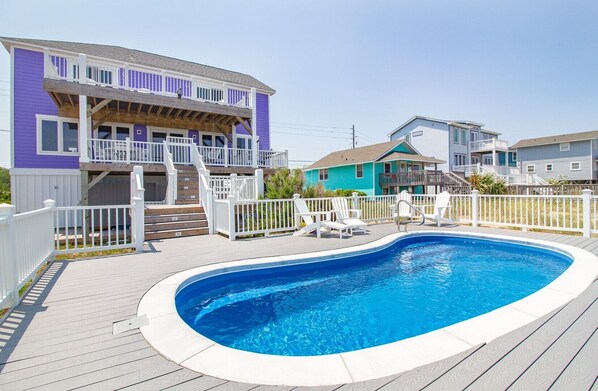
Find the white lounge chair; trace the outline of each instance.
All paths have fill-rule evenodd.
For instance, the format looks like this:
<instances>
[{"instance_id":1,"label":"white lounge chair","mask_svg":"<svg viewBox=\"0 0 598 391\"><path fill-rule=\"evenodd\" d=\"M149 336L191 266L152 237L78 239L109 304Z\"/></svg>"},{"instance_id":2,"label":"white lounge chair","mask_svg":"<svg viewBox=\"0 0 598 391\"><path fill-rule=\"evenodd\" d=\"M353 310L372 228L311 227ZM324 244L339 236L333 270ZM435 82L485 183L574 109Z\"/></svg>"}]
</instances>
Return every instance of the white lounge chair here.
<instances>
[{"instance_id":1,"label":"white lounge chair","mask_svg":"<svg viewBox=\"0 0 598 391\"><path fill-rule=\"evenodd\" d=\"M425 219L435 221L440 228L442 221L446 221L451 222L451 220L444 217L447 211L450 207L449 203L451 195L446 191L444 191L436 196L436 200L434 206L434 212L430 214L424 214Z\"/></svg>"},{"instance_id":2,"label":"white lounge chair","mask_svg":"<svg viewBox=\"0 0 598 391\"><path fill-rule=\"evenodd\" d=\"M346 198L340 197L333 197L332 200L333 211L335 212L337 222L351 226L353 231L359 231L364 233L366 232L367 224L361 220L361 209L349 209L348 203Z\"/></svg>"},{"instance_id":3,"label":"white lounge chair","mask_svg":"<svg viewBox=\"0 0 598 391\"><path fill-rule=\"evenodd\" d=\"M396 199L396 203L390 206L391 211L391 215L395 220L404 218L405 219L413 219L413 209L409 206L412 202L412 198L411 194L404 190L397 195ZM397 212L397 202L398 204L398 215ZM406 201L404 202L399 202L400 201Z\"/></svg>"},{"instance_id":4,"label":"white lounge chair","mask_svg":"<svg viewBox=\"0 0 598 391\"><path fill-rule=\"evenodd\" d=\"M318 238L321 238L321 232L323 229L338 230L340 238L343 238L343 232L348 236L352 236L352 230L351 226L338 222L331 221L331 212L310 212L304 199L296 197L294 199L294 203L296 211L296 216L300 217L305 224L305 226L294 233L294 236L297 236L309 233L315 231Z\"/></svg>"}]
</instances>

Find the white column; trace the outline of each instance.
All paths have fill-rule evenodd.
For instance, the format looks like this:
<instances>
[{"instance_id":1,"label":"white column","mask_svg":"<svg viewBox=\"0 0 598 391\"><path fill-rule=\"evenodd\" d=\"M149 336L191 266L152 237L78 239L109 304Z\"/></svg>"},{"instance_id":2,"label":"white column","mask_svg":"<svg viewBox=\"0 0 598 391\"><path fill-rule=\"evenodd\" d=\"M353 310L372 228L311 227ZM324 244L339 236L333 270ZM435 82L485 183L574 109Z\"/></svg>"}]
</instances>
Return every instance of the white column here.
<instances>
[{"instance_id":1,"label":"white column","mask_svg":"<svg viewBox=\"0 0 598 391\"><path fill-rule=\"evenodd\" d=\"M14 221L14 216L16 212L16 206L7 204L0 204L0 217L3 217L7 219L6 223L8 227L8 248L4 249L8 262L0 264L0 273L5 276L7 295L8 293L9 299L4 303L8 307L13 307L17 305L19 301L18 287L19 279L16 251L16 235Z\"/></svg>"},{"instance_id":2,"label":"white column","mask_svg":"<svg viewBox=\"0 0 598 391\"><path fill-rule=\"evenodd\" d=\"M592 228L591 225L591 204L592 190L588 189L584 189L582 192L582 203L583 219L582 217L583 224L582 229L582 233L584 237L590 237Z\"/></svg>"},{"instance_id":3,"label":"white column","mask_svg":"<svg viewBox=\"0 0 598 391\"><path fill-rule=\"evenodd\" d=\"M472 226L477 228L478 224L478 203L479 191L477 190L472 190L471 192L472 212Z\"/></svg>"},{"instance_id":4,"label":"white column","mask_svg":"<svg viewBox=\"0 0 598 391\"><path fill-rule=\"evenodd\" d=\"M496 153L496 149L493 148L492 153L492 164L493 166L497 166L498 165L496 159L497 161L496 157L497 157Z\"/></svg>"},{"instance_id":5,"label":"white column","mask_svg":"<svg viewBox=\"0 0 598 391\"><path fill-rule=\"evenodd\" d=\"M87 96L83 95L79 95L79 142L80 162L89 162L88 149L88 133L90 128L89 125L89 119L87 113L88 109L87 100Z\"/></svg>"},{"instance_id":6,"label":"white column","mask_svg":"<svg viewBox=\"0 0 598 391\"><path fill-rule=\"evenodd\" d=\"M252 134L252 167L257 169L258 165L258 158L257 160L258 155L257 132L257 113L256 109L257 95L256 89L252 87L251 91L252 97L252 118L251 122Z\"/></svg>"},{"instance_id":7,"label":"white column","mask_svg":"<svg viewBox=\"0 0 598 391\"><path fill-rule=\"evenodd\" d=\"M256 196L257 198L265 196L264 195L264 179L263 170L258 168L255 172L255 176Z\"/></svg>"}]
</instances>

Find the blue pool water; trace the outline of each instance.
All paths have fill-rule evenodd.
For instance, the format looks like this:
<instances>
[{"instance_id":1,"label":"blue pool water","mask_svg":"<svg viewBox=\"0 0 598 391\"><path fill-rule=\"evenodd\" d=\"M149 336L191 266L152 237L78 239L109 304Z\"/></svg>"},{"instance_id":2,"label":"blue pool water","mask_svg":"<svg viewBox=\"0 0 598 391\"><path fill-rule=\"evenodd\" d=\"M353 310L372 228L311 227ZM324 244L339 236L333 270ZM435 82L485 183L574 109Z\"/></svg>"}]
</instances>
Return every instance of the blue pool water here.
<instances>
[{"instance_id":1,"label":"blue pool water","mask_svg":"<svg viewBox=\"0 0 598 391\"><path fill-rule=\"evenodd\" d=\"M196 331L218 343L233 348L259 353L292 356L321 355L351 351L389 343L431 331L474 317L518 300L544 287L567 269L573 260L559 253L534 247L482 239L426 235L402 239L385 249L370 254L316 263L237 272L206 278L186 286L176 295L176 306L181 318Z\"/></svg>"}]
</instances>

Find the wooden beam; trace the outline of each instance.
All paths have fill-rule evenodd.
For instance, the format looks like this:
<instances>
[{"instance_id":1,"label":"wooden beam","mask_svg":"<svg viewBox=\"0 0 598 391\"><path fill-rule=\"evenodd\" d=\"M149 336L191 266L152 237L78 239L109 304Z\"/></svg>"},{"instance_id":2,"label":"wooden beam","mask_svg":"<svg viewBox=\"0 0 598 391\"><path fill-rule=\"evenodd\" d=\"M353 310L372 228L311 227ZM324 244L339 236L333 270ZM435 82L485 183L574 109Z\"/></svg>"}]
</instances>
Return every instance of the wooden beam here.
<instances>
[{"instance_id":1,"label":"wooden beam","mask_svg":"<svg viewBox=\"0 0 598 391\"><path fill-rule=\"evenodd\" d=\"M87 188L90 189L99 182L106 176L111 172L109 171L103 171L95 178L90 182L89 183Z\"/></svg>"},{"instance_id":2,"label":"wooden beam","mask_svg":"<svg viewBox=\"0 0 598 391\"><path fill-rule=\"evenodd\" d=\"M150 115L152 110L154 106L155 105L150 105L148 109L147 108L147 112L146 115Z\"/></svg>"},{"instance_id":3,"label":"wooden beam","mask_svg":"<svg viewBox=\"0 0 598 391\"><path fill-rule=\"evenodd\" d=\"M157 111L156 114L158 117L164 108L164 106L160 106Z\"/></svg>"},{"instance_id":4,"label":"wooden beam","mask_svg":"<svg viewBox=\"0 0 598 391\"><path fill-rule=\"evenodd\" d=\"M127 114L131 114L130 113L132 102L128 102Z\"/></svg>"},{"instance_id":5,"label":"wooden beam","mask_svg":"<svg viewBox=\"0 0 598 391\"><path fill-rule=\"evenodd\" d=\"M67 94L68 99L72 107L74 108L76 107L71 94Z\"/></svg>"},{"instance_id":6,"label":"wooden beam","mask_svg":"<svg viewBox=\"0 0 598 391\"><path fill-rule=\"evenodd\" d=\"M58 108L59 107L61 106L59 101L56 95L56 94L50 92L49 94L52 99Z\"/></svg>"},{"instance_id":7,"label":"wooden beam","mask_svg":"<svg viewBox=\"0 0 598 391\"><path fill-rule=\"evenodd\" d=\"M92 124L92 131L97 129L98 127L102 125L113 117L115 113L111 111L112 112L110 112L100 119L94 124Z\"/></svg>"},{"instance_id":8,"label":"wooden beam","mask_svg":"<svg viewBox=\"0 0 598 391\"><path fill-rule=\"evenodd\" d=\"M250 128L243 119L239 117L236 117L237 121L240 122L243 127L248 131L251 136L253 133L251 129L251 126Z\"/></svg>"},{"instance_id":9,"label":"wooden beam","mask_svg":"<svg viewBox=\"0 0 598 391\"><path fill-rule=\"evenodd\" d=\"M198 122L200 122L200 123L206 119L210 114L211 113L205 112L200 116L199 120L198 118Z\"/></svg>"},{"instance_id":10,"label":"wooden beam","mask_svg":"<svg viewBox=\"0 0 598 391\"><path fill-rule=\"evenodd\" d=\"M137 116L139 116L141 111L143 107L143 104L139 104L137 112Z\"/></svg>"},{"instance_id":11,"label":"wooden beam","mask_svg":"<svg viewBox=\"0 0 598 391\"><path fill-rule=\"evenodd\" d=\"M192 110L188 110L186 114L184 115L182 119L187 119L193 111Z\"/></svg>"},{"instance_id":12,"label":"wooden beam","mask_svg":"<svg viewBox=\"0 0 598 391\"><path fill-rule=\"evenodd\" d=\"M178 120L178 118L181 113L182 111L183 113L183 109L178 109L174 116L175 121L177 118Z\"/></svg>"},{"instance_id":13,"label":"wooden beam","mask_svg":"<svg viewBox=\"0 0 598 391\"><path fill-rule=\"evenodd\" d=\"M197 112L192 116L191 121L194 121L198 116L202 114L202 113L198 111L199 112Z\"/></svg>"},{"instance_id":14,"label":"wooden beam","mask_svg":"<svg viewBox=\"0 0 598 391\"><path fill-rule=\"evenodd\" d=\"M228 130L225 126L217 124L215 124L216 128L227 138L228 142L229 140L232 144L232 134L229 127Z\"/></svg>"},{"instance_id":15,"label":"wooden beam","mask_svg":"<svg viewBox=\"0 0 598 391\"><path fill-rule=\"evenodd\" d=\"M100 103L95 105L94 107L89 110L88 111L88 116L90 117L97 112L109 104L112 100L110 99L105 99L100 102ZM94 100L95 102L95 97Z\"/></svg>"},{"instance_id":16,"label":"wooden beam","mask_svg":"<svg viewBox=\"0 0 598 391\"><path fill-rule=\"evenodd\" d=\"M170 107L165 115L165 117L169 117L171 113L174 109L173 107Z\"/></svg>"}]
</instances>

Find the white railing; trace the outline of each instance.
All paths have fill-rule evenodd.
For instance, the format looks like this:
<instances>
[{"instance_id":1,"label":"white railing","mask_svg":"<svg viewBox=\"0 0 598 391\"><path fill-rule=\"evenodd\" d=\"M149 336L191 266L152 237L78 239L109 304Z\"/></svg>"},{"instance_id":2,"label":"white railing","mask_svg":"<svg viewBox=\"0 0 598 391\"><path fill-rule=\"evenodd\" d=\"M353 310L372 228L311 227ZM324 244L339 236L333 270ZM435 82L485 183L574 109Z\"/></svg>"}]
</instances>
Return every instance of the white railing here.
<instances>
[{"instance_id":1,"label":"white railing","mask_svg":"<svg viewBox=\"0 0 598 391\"><path fill-rule=\"evenodd\" d=\"M215 199L220 200L226 200L231 195L235 197L238 201L256 200L260 194L259 190L260 182L263 187L263 179L260 181L257 177L261 174L263 178L263 170L256 170L256 176L237 176L237 174L232 174L229 176L209 176L209 182L210 186L213 190Z\"/></svg>"},{"instance_id":2,"label":"white railing","mask_svg":"<svg viewBox=\"0 0 598 391\"><path fill-rule=\"evenodd\" d=\"M203 159L197 148L192 148L191 153L191 158L198 174L199 184L199 195L200 201L204 209L208 223L208 230L210 234L214 233L214 192L210 184L210 171L206 169Z\"/></svg>"},{"instance_id":3,"label":"white railing","mask_svg":"<svg viewBox=\"0 0 598 391\"><path fill-rule=\"evenodd\" d=\"M284 168L288 167L288 151L276 151L258 150L258 167L269 168Z\"/></svg>"},{"instance_id":4,"label":"white railing","mask_svg":"<svg viewBox=\"0 0 598 391\"><path fill-rule=\"evenodd\" d=\"M268 236L273 233L294 231L296 227L294 204L293 199L273 200L257 200L250 202L236 202L235 197L230 196L228 200L229 214L229 229L234 228L229 235L233 239L239 236L258 235L263 235Z\"/></svg>"},{"instance_id":5,"label":"white railing","mask_svg":"<svg viewBox=\"0 0 598 391\"><path fill-rule=\"evenodd\" d=\"M177 171L174 166L173 157L170 151L167 143L163 143L164 164L166 168L167 178L167 185L165 201L166 205L174 205L176 201L177 197Z\"/></svg>"},{"instance_id":6,"label":"white railing","mask_svg":"<svg viewBox=\"0 0 598 391\"><path fill-rule=\"evenodd\" d=\"M88 139L88 149L91 162L100 163L123 163L162 164L164 160L164 148L163 143L133 141L128 138L126 140Z\"/></svg>"},{"instance_id":7,"label":"white railing","mask_svg":"<svg viewBox=\"0 0 598 391\"><path fill-rule=\"evenodd\" d=\"M490 139L486 139L474 141L471 141L469 145L470 149L470 152L474 152L496 150L508 150L508 142L504 140L500 140L495 138Z\"/></svg>"},{"instance_id":8,"label":"white railing","mask_svg":"<svg viewBox=\"0 0 598 391\"><path fill-rule=\"evenodd\" d=\"M232 219L229 215L229 210L230 210L228 201L214 200L213 204L214 218L214 228L216 232L226 235L228 235L230 240L234 240L234 227L231 234L230 224Z\"/></svg>"},{"instance_id":9,"label":"white railing","mask_svg":"<svg viewBox=\"0 0 598 391\"><path fill-rule=\"evenodd\" d=\"M141 166L135 166L130 175L131 203L132 212L131 217L131 235L137 251L142 251L145 233L144 203L145 201L144 190L143 167Z\"/></svg>"},{"instance_id":10,"label":"white railing","mask_svg":"<svg viewBox=\"0 0 598 391\"><path fill-rule=\"evenodd\" d=\"M254 104L252 89L242 86L187 74L97 57L83 55L75 56L70 53L54 50L46 50L44 56L44 77L49 78L129 90L175 97L180 94L181 98L245 108L252 108ZM85 69L85 73L80 75L79 69Z\"/></svg>"},{"instance_id":11,"label":"white railing","mask_svg":"<svg viewBox=\"0 0 598 391\"><path fill-rule=\"evenodd\" d=\"M192 164L192 149L195 149L195 145L193 139L189 138L181 137L168 137L168 140L164 144L168 144L168 149L171 153L174 164L183 165L187 165Z\"/></svg>"},{"instance_id":12,"label":"white railing","mask_svg":"<svg viewBox=\"0 0 598 391\"><path fill-rule=\"evenodd\" d=\"M222 147L218 147L198 146L199 152L204 159L205 164L212 166L239 167L252 167L252 163L253 151L249 149L245 149ZM261 168L280 168L288 166L288 155L287 151L280 151L258 150L258 160L257 165Z\"/></svg>"},{"instance_id":13,"label":"white railing","mask_svg":"<svg viewBox=\"0 0 598 391\"><path fill-rule=\"evenodd\" d=\"M17 305L19 301L19 291L37 272L45 263L51 260L54 251L53 232L53 211L54 201L45 201L43 209L15 215L16 206L4 204L0 205L0 309Z\"/></svg>"}]
</instances>

